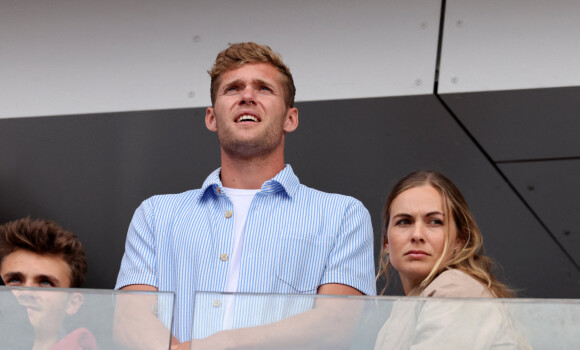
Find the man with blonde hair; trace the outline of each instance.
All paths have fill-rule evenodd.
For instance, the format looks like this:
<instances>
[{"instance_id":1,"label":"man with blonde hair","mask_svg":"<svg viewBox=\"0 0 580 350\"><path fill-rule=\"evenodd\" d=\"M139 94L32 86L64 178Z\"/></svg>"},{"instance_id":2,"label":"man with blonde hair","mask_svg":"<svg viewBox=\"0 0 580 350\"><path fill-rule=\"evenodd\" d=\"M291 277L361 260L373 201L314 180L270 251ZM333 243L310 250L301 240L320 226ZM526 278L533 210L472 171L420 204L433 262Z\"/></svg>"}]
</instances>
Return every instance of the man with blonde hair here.
<instances>
[{"instance_id":1,"label":"man with blonde hair","mask_svg":"<svg viewBox=\"0 0 580 350\"><path fill-rule=\"evenodd\" d=\"M294 105L295 86L290 71L279 55L266 46L249 42L232 44L218 55L210 73L212 106L206 109L205 126L217 134L221 149L221 167L208 176L201 188L179 194L154 196L144 201L136 211L129 228L125 251L116 287L127 290L162 291L175 291L176 303L173 329L176 337L182 342L190 338L194 295L195 291L309 294L375 294L373 247L373 234L369 213L360 201L350 197L322 192L301 185L290 165L284 163L284 146L286 135L298 128L298 110Z\"/></svg>"}]
</instances>

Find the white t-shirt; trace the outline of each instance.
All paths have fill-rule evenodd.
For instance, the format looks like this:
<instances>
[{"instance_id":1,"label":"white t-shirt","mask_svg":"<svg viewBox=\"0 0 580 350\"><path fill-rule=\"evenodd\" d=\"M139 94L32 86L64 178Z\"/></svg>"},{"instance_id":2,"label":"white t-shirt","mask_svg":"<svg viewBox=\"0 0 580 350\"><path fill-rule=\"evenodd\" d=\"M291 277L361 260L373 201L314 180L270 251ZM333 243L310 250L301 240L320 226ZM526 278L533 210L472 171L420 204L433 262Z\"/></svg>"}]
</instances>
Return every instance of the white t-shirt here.
<instances>
[{"instance_id":1,"label":"white t-shirt","mask_svg":"<svg viewBox=\"0 0 580 350\"><path fill-rule=\"evenodd\" d=\"M229 266L226 281L225 292L235 293L237 291L242 254L243 250L244 232L247 215L253 198L261 189L239 189L223 187L224 192L233 203L234 211L234 231L232 249L230 253ZM224 324L224 329L232 329L233 315L235 307L234 299L225 297L224 300L225 311Z\"/></svg>"}]
</instances>

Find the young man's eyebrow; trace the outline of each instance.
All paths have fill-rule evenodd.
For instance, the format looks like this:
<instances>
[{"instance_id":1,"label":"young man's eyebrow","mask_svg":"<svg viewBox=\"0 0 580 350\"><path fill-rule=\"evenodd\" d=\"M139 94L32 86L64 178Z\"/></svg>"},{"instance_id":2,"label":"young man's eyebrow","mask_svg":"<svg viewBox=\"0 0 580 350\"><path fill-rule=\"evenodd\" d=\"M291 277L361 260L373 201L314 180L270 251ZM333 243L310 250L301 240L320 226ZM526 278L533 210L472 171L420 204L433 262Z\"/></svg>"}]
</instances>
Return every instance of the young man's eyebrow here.
<instances>
[{"instance_id":1,"label":"young man's eyebrow","mask_svg":"<svg viewBox=\"0 0 580 350\"><path fill-rule=\"evenodd\" d=\"M20 277L20 278L24 275L20 272L8 272L3 276L3 279L7 279L16 277Z\"/></svg>"},{"instance_id":2,"label":"young man's eyebrow","mask_svg":"<svg viewBox=\"0 0 580 350\"><path fill-rule=\"evenodd\" d=\"M60 282L58 278L54 276L50 275L42 274L38 274L40 275L36 275L33 277L37 280L49 280L53 282Z\"/></svg>"},{"instance_id":3,"label":"young man's eyebrow","mask_svg":"<svg viewBox=\"0 0 580 350\"><path fill-rule=\"evenodd\" d=\"M227 88L228 87L241 85L247 83L243 80L238 78L230 81L223 81L221 85L219 85L223 88ZM249 82L249 84L254 85L260 85L258 86L264 85L269 87L270 88L274 89L276 88L276 84L262 79L254 79Z\"/></svg>"},{"instance_id":4,"label":"young man's eyebrow","mask_svg":"<svg viewBox=\"0 0 580 350\"><path fill-rule=\"evenodd\" d=\"M257 83L259 85L264 85L273 86L273 84L264 80L260 79L256 79L252 82L255 83Z\"/></svg>"},{"instance_id":5,"label":"young man's eyebrow","mask_svg":"<svg viewBox=\"0 0 580 350\"><path fill-rule=\"evenodd\" d=\"M226 86L230 86L237 85L241 83L241 79L233 79L235 80L228 81L224 81L223 84L224 88Z\"/></svg>"}]
</instances>

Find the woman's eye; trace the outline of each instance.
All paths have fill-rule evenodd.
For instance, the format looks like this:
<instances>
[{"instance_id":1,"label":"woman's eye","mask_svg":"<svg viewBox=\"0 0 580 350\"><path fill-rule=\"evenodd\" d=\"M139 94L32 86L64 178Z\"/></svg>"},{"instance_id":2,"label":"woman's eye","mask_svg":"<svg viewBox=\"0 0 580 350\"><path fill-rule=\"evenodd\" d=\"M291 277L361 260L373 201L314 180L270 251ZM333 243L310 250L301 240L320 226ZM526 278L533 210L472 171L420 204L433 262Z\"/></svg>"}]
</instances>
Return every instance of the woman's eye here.
<instances>
[{"instance_id":1,"label":"woman's eye","mask_svg":"<svg viewBox=\"0 0 580 350\"><path fill-rule=\"evenodd\" d=\"M439 219L431 219L429 222L430 224L435 225L443 225L443 221Z\"/></svg>"},{"instance_id":2,"label":"woman's eye","mask_svg":"<svg viewBox=\"0 0 580 350\"><path fill-rule=\"evenodd\" d=\"M406 219L401 219L397 221L396 222L395 224L399 226L402 225L408 225L410 224L410 220Z\"/></svg>"}]
</instances>

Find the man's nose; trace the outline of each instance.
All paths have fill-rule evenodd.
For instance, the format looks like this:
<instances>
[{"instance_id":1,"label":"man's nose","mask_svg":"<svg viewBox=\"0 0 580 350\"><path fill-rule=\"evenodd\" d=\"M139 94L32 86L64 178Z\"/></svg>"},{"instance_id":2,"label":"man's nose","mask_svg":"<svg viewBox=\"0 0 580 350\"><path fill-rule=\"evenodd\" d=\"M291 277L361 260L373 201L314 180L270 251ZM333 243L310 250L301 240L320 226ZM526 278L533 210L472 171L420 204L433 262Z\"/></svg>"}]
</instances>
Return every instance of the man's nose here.
<instances>
[{"instance_id":1,"label":"man's nose","mask_svg":"<svg viewBox=\"0 0 580 350\"><path fill-rule=\"evenodd\" d=\"M35 285L33 280L29 279L26 279L17 286L22 287L37 287L37 285Z\"/></svg>"},{"instance_id":2,"label":"man's nose","mask_svg":"<svg viewBox=\"0 0 580 350\"><path fill-rule=\"evenodd\" d=\"M26 289L21 289L17 290L13 290L14 295L17 297L18 301L22 304L26 304L31 302L35 300L38 296L37 297L37 292L32 290ZM28 287L30 286L21 285L18 287Z\"/></svg>"},{"instance_id":3,"label":"man's nose","mask_svg":"<svg viewBox=\"0 0 580 350\"><path fill-rule=\"evenodd\" d=\"M247 86L242 90L240 103L243 104L255 104L255 99L256 93L254 89L250 86Z\"/></svg>"}]
</instances>

